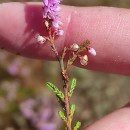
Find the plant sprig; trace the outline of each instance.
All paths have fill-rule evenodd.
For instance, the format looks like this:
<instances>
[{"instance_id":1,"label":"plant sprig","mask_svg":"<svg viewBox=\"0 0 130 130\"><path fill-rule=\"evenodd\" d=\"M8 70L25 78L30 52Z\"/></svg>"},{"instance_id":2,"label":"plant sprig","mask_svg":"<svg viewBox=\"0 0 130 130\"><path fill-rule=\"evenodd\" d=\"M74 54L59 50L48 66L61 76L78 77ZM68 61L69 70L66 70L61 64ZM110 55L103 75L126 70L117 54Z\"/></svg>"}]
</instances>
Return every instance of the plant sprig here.
<instances>
[{"instance_id":1,"label":"plant sprig","mask_svg":"<svg viewBox=\"0 0 130 130\"><path fill-rule=\"evenodd\" d=\"M50 82L47 83L47 87L55 94L62 108L62 111L59 111L58 113L61 119L65 122L66 126L66 130L74 130L78 130L81 125L81 123L79 122L77 122L73 129L72 128L72 122L76 107L75 108L75 104L71 104L70 101L76 86L76 81L77 81L74 77L72 80L70 85L68 73L67 72L69 67L74 64L74 63L77 59L80 61L81 65L87 65L89 59L87 53L89 53L95 56L96 55L96 51L92 47L88 46L90 45L90 41L88 40L80 44L74 43L70 46L69 47L65 46L62 53L59 53L55 44L55 41L56 37L62 36L64 33L64 31L62 29L62 23L59 15L60 7L60 1L62 0L43 0L44 5L43 8L43 16L44 20L43 21L44 25L46 28L46 34L47 32L48 36L42 36L39 34L36 35L37 42L42 45L46 44L45 43L50 45L51 49L59 62L60 67L60 71L63 83L62 89L64 90L62 92L59 88L61 87L57 87ZM82 52L84 52L84 55L82 55Z\"/></svg>"}]
</instances>

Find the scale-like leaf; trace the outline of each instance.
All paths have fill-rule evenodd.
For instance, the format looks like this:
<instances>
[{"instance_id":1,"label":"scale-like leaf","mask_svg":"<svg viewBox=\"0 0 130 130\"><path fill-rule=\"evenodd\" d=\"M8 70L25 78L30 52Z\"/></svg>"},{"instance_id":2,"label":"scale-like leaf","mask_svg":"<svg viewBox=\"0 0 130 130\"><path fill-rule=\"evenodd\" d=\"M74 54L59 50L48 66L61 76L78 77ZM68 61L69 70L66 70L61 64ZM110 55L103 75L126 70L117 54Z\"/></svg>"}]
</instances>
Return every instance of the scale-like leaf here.
<instances>
[{"instance_id":1,"label":"scale-like leaf","mask_svg":"<svg viewBox=\"0 0 130 130\"><path fill-rule=\"evenodd\" d=\"M75 104L72 104L71 107L71 117L73 117L75 110L76 106L75 108Z\"/></svg>"},{"instance_id":2,"label":"scale-like leaf","mask_svg":"<svg viewBox=\"0 0 130 130\"><path fill-rule=\"evenodd\" d=\"M73 130L78 130L80 128L81 124L82 123L78 121L75 126Z\"/></svg>"},{"instance_id":3,"label":"scale-like leaf","mask_svg":"<svg viewBox=\"0 0 130 130\"><path fill-rule=\"evenodd\" d=\"M77 81L74 77L71 82L71 85L69 93L69 97L71 97L76 86L76 81Z\"/></svg>"},{"instance_id":4,"label":"scale-like leaf","mask_svg":"<svg viewBox=\"0 0 130 130\"><path fill-rule=\"evenodd\" d=\"M58 112L58 113L62 120L66 121L66 118L63 112L61 111Z\"/></svg>"},{"instance_id":5,"label":"scale-like leaf","mask_svg":"<svg viewBox=\"0 0 130 130\"><path fill-rule=\"evenodd\" d=\"M76 85L76 81L78 81L74 78L73 77L71 84L71 89L73 89L74 90Z\"/></svg>"},{"instance_id":6,"label":"scale-like leaf","mask_svg":"<svg viewBox=\"0 0 130 130\"><path fill-rule=\"evenodd\" d=\"M57 96L62 99L64 98L64 95L56 86L49 82L47 82L47 87L55 93L56 95Z\"/></svg>"}]
</instances>

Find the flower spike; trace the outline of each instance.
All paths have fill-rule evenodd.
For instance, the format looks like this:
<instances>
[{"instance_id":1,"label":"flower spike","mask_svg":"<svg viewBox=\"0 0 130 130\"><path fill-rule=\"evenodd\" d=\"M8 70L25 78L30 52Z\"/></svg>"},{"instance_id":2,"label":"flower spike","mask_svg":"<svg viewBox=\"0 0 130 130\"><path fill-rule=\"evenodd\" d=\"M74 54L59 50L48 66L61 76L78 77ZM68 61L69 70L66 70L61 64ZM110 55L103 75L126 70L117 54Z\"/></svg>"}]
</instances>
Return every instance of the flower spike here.
<instances>
[{"instance_id":1,"label":"flower spike","mask_svg":"<svg viewBox=\"0 0 130 130\"><path fill-rule=\"evenodd\" d=\"M60 9L61 9L59 5L60 5L60 0L43 0L44 5L43 10L43 18L45 18L52 21L52 23L53 27L57 29L58 28L59 28L60 19L59 14Z\"/></svg>"}]
</instances>

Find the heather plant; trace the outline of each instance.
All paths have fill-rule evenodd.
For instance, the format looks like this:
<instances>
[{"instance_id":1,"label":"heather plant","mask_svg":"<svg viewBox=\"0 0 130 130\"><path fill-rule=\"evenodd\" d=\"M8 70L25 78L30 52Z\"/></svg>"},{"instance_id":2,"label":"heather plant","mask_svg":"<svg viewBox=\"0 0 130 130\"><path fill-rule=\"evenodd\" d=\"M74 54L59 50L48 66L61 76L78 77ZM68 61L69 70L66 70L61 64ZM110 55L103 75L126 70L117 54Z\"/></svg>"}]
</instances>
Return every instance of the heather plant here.
<instances>
[{"instance_id":1,"label":"heather plant","mask_svg":"<svg viewBox=\"0 0 130 130\"><path fill-rule=\"evenodd\" d=\"M76 98L74 102L76 102L77 106L76 105L76 110L78 110L80 114L79 118L82 120L82 124L83 126L86 121L88 124L94 120L98 119L105 114L109 113L115 109L119 108L119 106L123 106L125 103L129 101L129 78L124 76L124 77L118 75L114 75L99 73L91 72L87 71L87 76L86 74L86 70L78 70L78 68L76 68L75 72L74 72L77 79L80 80L80 87L76 89L76 94L72 96ZM39 70L39 65L37 62L38 67L34 66L34 61L33 64L28 59L29 63L29 67L26 67L26 66L25 62L20 63L22 61L20 57L15 58L15 60L12 60L10 56L6 56L4 51L1 50L0 55L1 65L0 63L1 72L1 76L0 74L1 80L0 87L2 87L2 90L0 92L0 129L5 130L11 129L12 130L18 130L18 127L15 128L15 124L11 122L8 121L10 117L14 117L12 116L17 114L16 108L15 111L9 113L3 114L4 113L9 110L10 106L10 105L7 104L13 100L17 99L17 102L16 102L11 105L12 110L12 106L17 104L27 97L31 98L32 101L30 94L27 90L26 92L27 86L29 87L39 94L39 88L41 91L41 88L35 86L39 86L41 85L41 81L39 82L40 79L44 79L45 82L47 78L51 76L46 75L51 72L51 69L56 70L55 65L49 64L46 61L45 65L41 60L42 64L42 67L40 64L40 68ZM128 0L122 0L117 2L115 1L111 2L106 0L97 0L99 1L94 0L87 2L84 0L83 4L82 1L77 1L78 6L82 4L83 5L85 6L85 4L89 7L91 2L94 5L104 5L104 4L108 6L110 5L115 6L116 3L122 7L126 6L120 4L126 3L124 2ZM12 85L6 82L11 82L11 80L15 80L21 84L20 93L16 93L15 86L12 90ZM44 36L40 36L40 34L39 33L36 37L40 44L44 46L46 44L51 45L49 44L48 44L46 39L43 39ZM22 126L20 125L19 129L23 130L27 129L31 130L35 128L29 127L28 126L29 124L27 119L27 125ZM71 43L74 45L70 47L72 52L72 48L76 51L78 47L79 49L79 43ZM44 68L44 75L42 75L39 79L39 77L36 72L40 71L39 72L40 75L41 73L42 68L46 67L50 67L52 65L52 67L48 69L49 68ZM57 77L56 72L52 72L51 82L54 82ZM69 51L71 50L67 50L65 56L64 61L68 61ZM43 125L41 128L49 129L56 129L53 127L43 127L45 123L38 120ZM75 1L69 0L69 5L72 1L74 6L75 4L76 6L76 0ZM27 68L26 70L31 70L29 73L25 71L25 67ZM28 119L31 121L33 125L34 125L32 118ZM41 127L33 126L38 130ZM44 95L54 96L53 95L49 95L48 92ZM73 68L69 71L69 72L73 72ZM10 86L6 89L5 85ZM17 116L16 121L20 120L19 119ZM59 38L58 34L55 38ZM23 112L23 115L26 119L26 114L25 116ZM61 31L61 36L63 33L63 31ZM89 56L85 50L84 52ZM36 112L37 113L38 112L39 114L38 108ZM60 90L62 90L62 87L60 87ZM26 108L26 104L24 108L25 110ZM128 7L129 4L125 5ZM21 92L22 94L23 97L21 97ZM58 126L59 124L54 123ZM62 25L60 29L62 30ZM31 67L31 66L33 66L33 70ZM20 119L21 123L22 123L21 118ZM89 65L89 61L88 59L88 63ZM44 98L48 99L48 97ZM115 99L119 99L118 101ZM45 114L43 111L43 115ZM14 125L14 129L12 128ZM105 32L101 32L104 33L105 35ZM5 94L6 92L6 95L2 95ZM46 100L49 102L51 101ZM46 124L50 125L49 123ZM87 32L90 33L92 32ZM81 39L84 40L86 39ZM70 46L65 46L68 47ZM3 85L4 87L1 86ZM3 92L4 89L4 94ZM10 92L12 93L7 93Z\"/></svg>"},{"instance_id":2,"label":"heather plant","mask_svg":"<svg viewBox=\"0 0 130 130\"><path fill-rule=\"evenodd\" d=\"M37 34L36 37L38 44L44 45L45 44L49 44L51 48L51 49L59 62L61 75L63 81L63 85L62 88L57 87L57 86L50 82L47 83L47 87L55 94L58 101L62 109L62 110L58 112L58 113L60 117L65 123L66 126L65 127L66 130L77 130L80 128L81 124L78 120L74 127L73 125L72 127L72 123L76 107L75 104L71 103L70 104L70 100L76 87L76 83L77 81L74 77L71 81L68 75L68 70L73 63L78 59L81 64L81 65L85 66L88 64L89 60L87 53L88 54L89 53L94 56L96 56L96 51L90 45L90 41L85 39L86 40L82 43L72 43L72 45L70 46L65 46L62 51L62 53L59 53L56 47L55 40L57 38L65 34L62 28L62 23L59 14L60 9L61 11L60 2L62 1L58 0L43 0L43 22L46 29L47 36L42 36L41 34ZM84 56L83 54L84 52Z\"/></svg>"}]
</instances>

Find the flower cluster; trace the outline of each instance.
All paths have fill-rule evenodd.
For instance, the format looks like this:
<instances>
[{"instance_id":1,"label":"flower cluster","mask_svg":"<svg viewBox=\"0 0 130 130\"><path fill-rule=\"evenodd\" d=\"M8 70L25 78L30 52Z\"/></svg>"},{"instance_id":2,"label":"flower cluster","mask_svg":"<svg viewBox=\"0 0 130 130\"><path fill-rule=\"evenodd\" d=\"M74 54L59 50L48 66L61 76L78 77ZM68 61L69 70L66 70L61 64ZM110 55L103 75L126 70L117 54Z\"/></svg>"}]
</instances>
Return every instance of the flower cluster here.
<instances>
[{"instance_id":1,"label":"flower cluster","mask_svg":"<svg viewBox=\"0 0 130 130\"><path fill-rule=\"evenodd\" d=\"M60 0L43 0L44 5L43 12L43 18L45 18L50 21L52 22L53 27L55 27L55 29L59 29L59 25L62 24L60 20L59 14L60 8L61 10L60 5Z\"/></svg>"},{"instance_id":2,"label":"flower cluster","mask_svg":"<svg viewBox=\"0 0 130 130\"><path fill-rule=\"evenodd\" d=\"M62 23L60 18L59 15L60 9L61 11L60 4L61 0L42 0L44 4L43 9L43 15L44 23L47 29L48 33L50 32L48 31L52 31L54 33L50 35L54 36L52 37L57 36L61 36L65 33L64 32L61 28ZM38 43L42 44L47 40L49 40L44 36L42 36L38 34L37 33L36 38Z\"/></svg>"},{"instance_id":3,"label":"flower cluster","mask_svg":"<svg viewBox=\"0 0 130 130\"><path fill-rule=\"evenodd\" d=\"M76 57L78 56L80 58L80 63L81 63L81 65L84 65L84 66L88 64L88 56L86 54L82 56L79 53L85 50L84 49L87 50L91 55L96 56L96 52L95 49L91 47L88 47L87 44L89 44L89 42L86 44L86 43L81 44L81 46L78 45L78 44L75 43L73 45L71 45L71 50L75 52L73 52L73 55L76 55ZM85 44L86 44L86 45ZM75 56L74 56L75 57Z\"/></svg>"}]
</instances>

